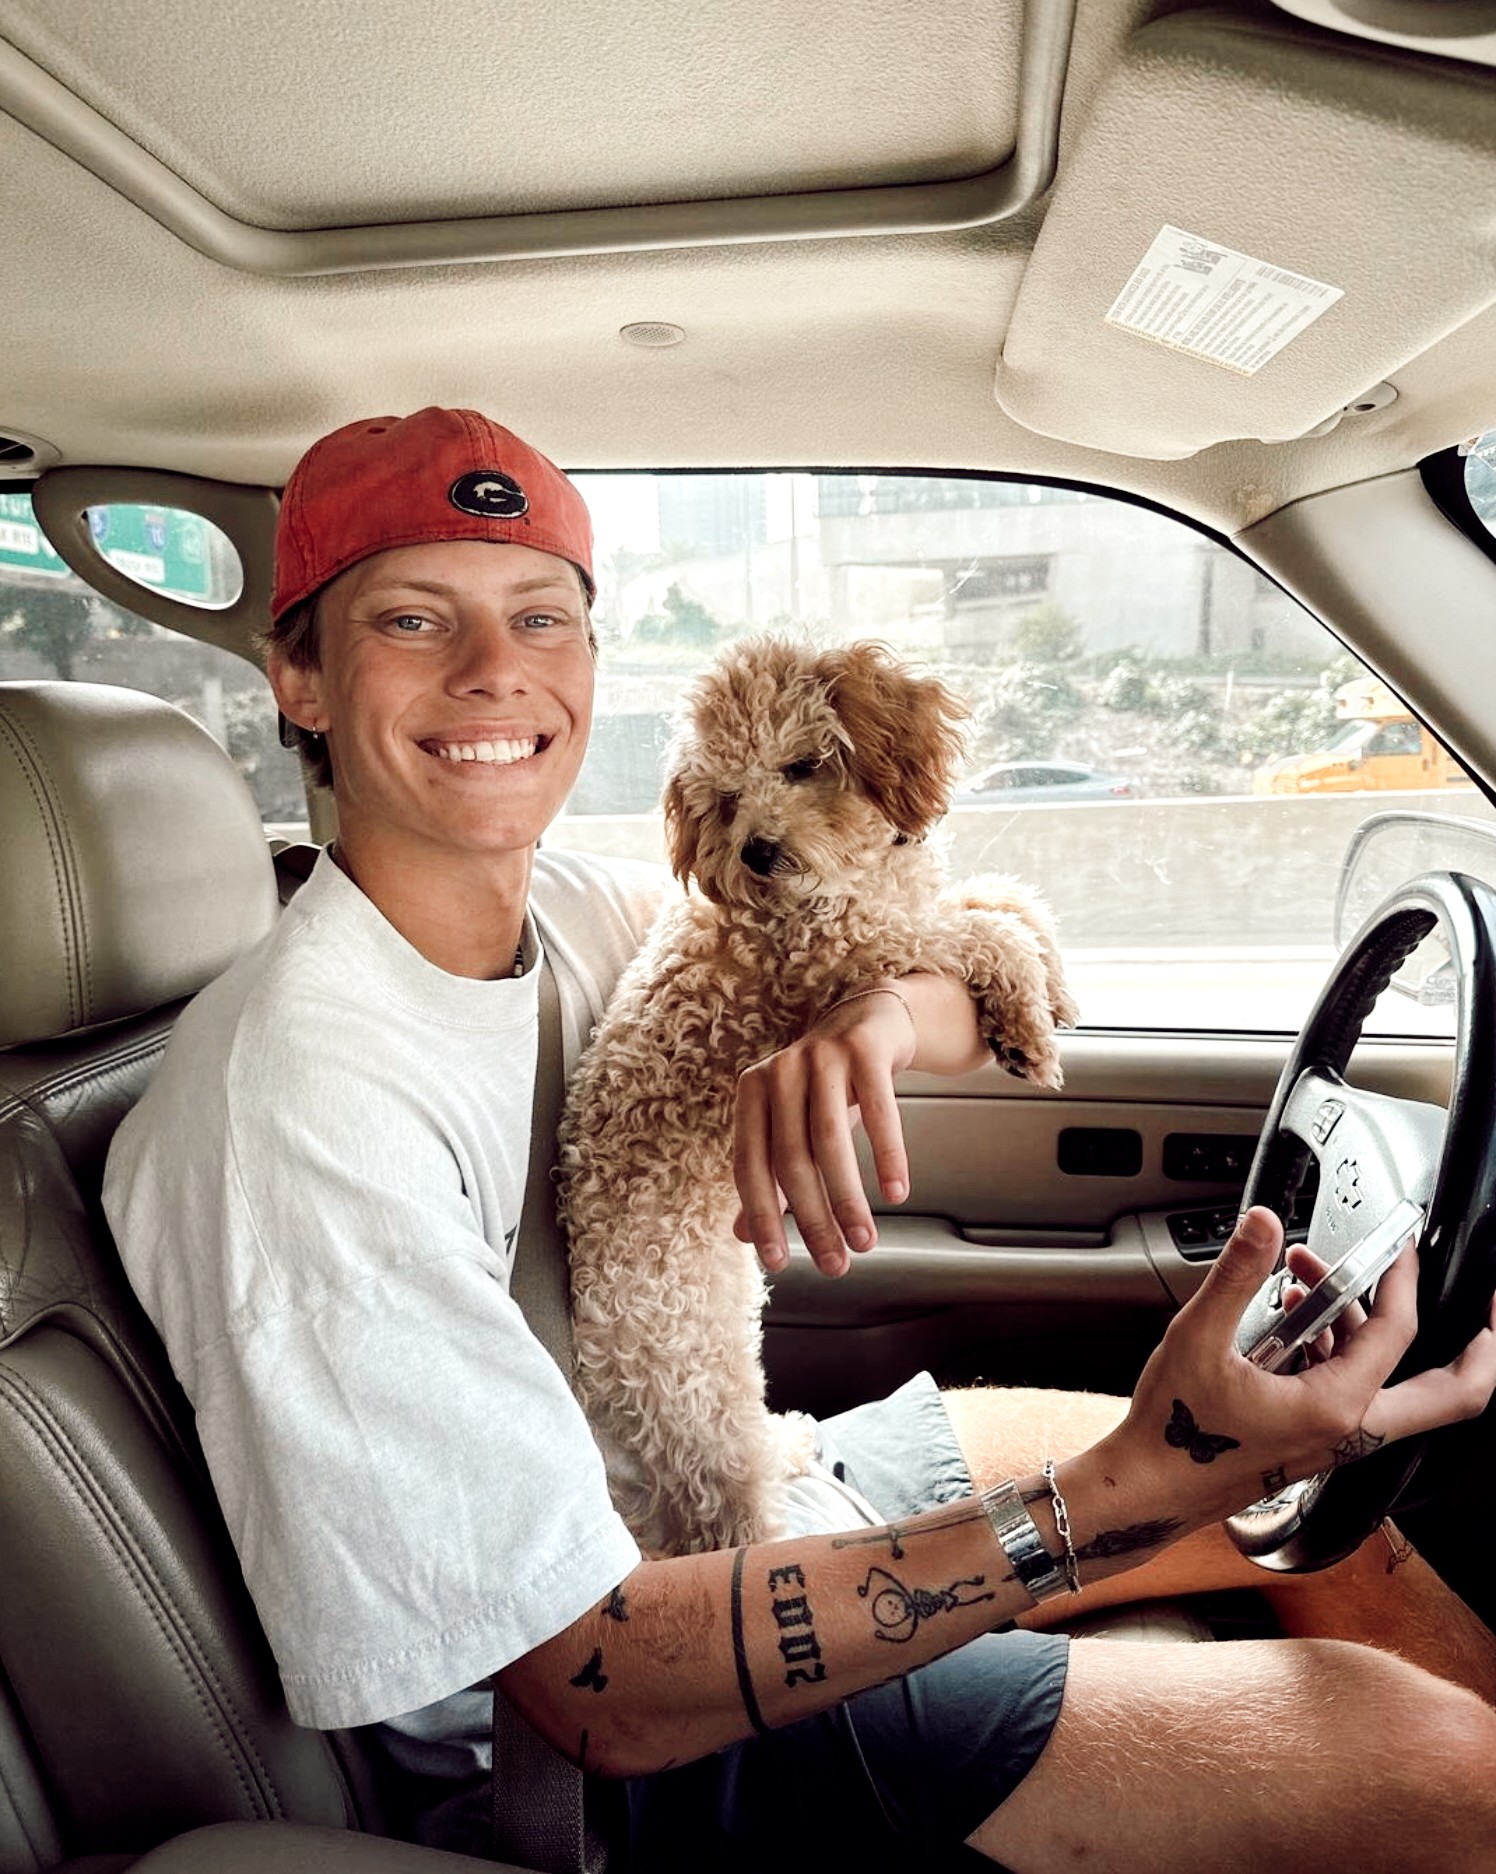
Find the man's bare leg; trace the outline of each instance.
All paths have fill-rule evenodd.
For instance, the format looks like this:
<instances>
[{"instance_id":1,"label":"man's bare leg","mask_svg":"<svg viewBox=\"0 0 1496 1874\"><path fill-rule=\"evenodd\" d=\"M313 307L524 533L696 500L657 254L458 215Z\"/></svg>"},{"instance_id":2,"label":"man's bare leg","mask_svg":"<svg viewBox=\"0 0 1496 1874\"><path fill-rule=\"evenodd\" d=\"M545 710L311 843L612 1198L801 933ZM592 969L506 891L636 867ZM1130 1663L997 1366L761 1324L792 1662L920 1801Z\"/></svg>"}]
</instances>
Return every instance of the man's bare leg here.
<instances>
[{"instance_id":1,"label":"man's bare leg","mask_svg":"<svg viewBox=\"0 0 1496 1874\"><path fill-rule=\"evenodd\" d=\"M1252 1588L1262 1594L1285 1636L1350 1639L1387 1651L1468 1689L1496 1707L1496 1638L1405 1541L1380 1531L1344 1562L1311 1575L1275 1577L1246 1560L1217 1527L1180 1541L1140 1567L1035 1610L1022 1624L1042 1628L1105 1607L1229 1588ZM1093 1444L1120 1422L1129 1402L1112 1396L1017 1388L946 1392L945 1403L978 1490L1007 1476L1036 1474L1047 1455L1059 1460Z\"/></svg>"},{"instance_id":2,"label":"man's bare leg","mask_svg":"<svg viewBox=\"0 0 1496 1874\"><path fill-rule=\"evenodd\" d=\"M1369 1874L1489 1874L1496 1865L1496 1713L1471 1694L1383 1653L1337 1641L1276 1640L1211 1647L1095 1641L1074 1646L1060 1718L1043 1753L1015 1792L970 1837L971 1844L1018 1874L1053 1874L1083 1866L1118 1874L1253 1874L1315 1874L1341 1867Z\"/></svg>"}]
</instances>

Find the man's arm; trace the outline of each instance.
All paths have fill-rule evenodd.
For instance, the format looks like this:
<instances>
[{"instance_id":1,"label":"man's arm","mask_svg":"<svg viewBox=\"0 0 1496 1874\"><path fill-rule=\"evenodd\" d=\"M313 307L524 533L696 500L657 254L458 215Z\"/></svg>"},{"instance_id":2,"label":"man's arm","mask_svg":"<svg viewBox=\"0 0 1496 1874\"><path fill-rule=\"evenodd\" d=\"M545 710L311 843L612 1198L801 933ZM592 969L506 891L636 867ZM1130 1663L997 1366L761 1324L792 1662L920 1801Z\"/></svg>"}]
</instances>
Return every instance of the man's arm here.
<instances>
[{"instance_id":1,"label":"man's arm","mask_svg":"<svg viewBox=\"0 0 1496 1874\"><path fill-rule=\"evenodd\" d=\"M1031 1605L979 1503L969 1499L888 1528L759 1544L741 1551L643 1563L607 1600L504 1671L503 1687L538 1730L559 1749L605 1774L641 1774L704 1754L735 1739L805 1717L1006 1622ZM1366 1320L1340 1336L1330 1356L1296 1375L1268 1375L1235 1351L1236 1324L1282 1247L1281 1226L1270 1211L1253 1209L1150 1359L1123 1423L1096 1445L1058 1467L1080 1576L1087 1583L1128 1570L1179 1537L1219 1520L1289 1482L1334 1467L1359 1450L1479 1413L1496 1387L1496 1317L1450 1367L1385 1387L1416 1326L1416 1259L1407 1255L1386 1275ZM1031 1477L1019 1484L1044 1545L1056 1559L1063 1551L1046 1487Z\"/></svg>"},{"instance_id":2,"label":"man's arm","mask_svg":"<svg viewBox=\"0 0 1496 1874\"><path fill-rule=\"evenodd\" d=\"M788 1261L783 1212L791 1210L817 1266L828 1276L845 1273L851 1252L873 1248L878 1236L856 1159L852 1130L859 1119L866 1132L882 1197L889 1203L903 1202L910 1190L908 1164L894 1089L894 1076L909 1069L944 1075L972 1073L992 1058L981 1038L969 989L957 979L929 973L887 979L876 993L861 993L831 1007L802 1039L758 1062L739 1077L735 1117L734 1170L741 1206L734 1229L740 1240L753 1243L764 1266L774 1272Z\"/></svg>"},{"instance_id":3,"label":"man's arm","mask_svg":"<svg viewBox=\"0 0 1496 1874\"><path fill-rule=\"evenodd\" d=\"M553 1746L589 1770L620 1776L644 1774L701 1756L752 1733L801 1719L1000 1626L1031 1606L976 1499L967 1499L891 1527L759 1544L739 1551L644 1562L597 1609L502 1673L502 1688ZM1046 1541L1056 1541L1046 1486L1035 1477L1023 1489ZM1119 1555L1131 1536L1112 1539ZM1165 1537L1145 1531L1149 1548Z\"/></svg>"}]
</instances>

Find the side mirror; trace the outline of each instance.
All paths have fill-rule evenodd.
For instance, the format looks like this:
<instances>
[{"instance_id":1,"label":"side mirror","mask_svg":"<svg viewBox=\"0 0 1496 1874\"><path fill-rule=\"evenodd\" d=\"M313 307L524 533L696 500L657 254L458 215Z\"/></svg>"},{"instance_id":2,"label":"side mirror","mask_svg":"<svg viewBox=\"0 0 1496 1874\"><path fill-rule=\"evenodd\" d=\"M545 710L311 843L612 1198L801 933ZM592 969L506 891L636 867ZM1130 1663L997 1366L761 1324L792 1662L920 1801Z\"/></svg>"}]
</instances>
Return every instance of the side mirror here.
<instances>
[{"instance_id":1,"label":"side mirror","mask_svg":"<svg viewBox=\"0 0 1496 1874\"><path fill-rule=\"evenodd\" d=\"M1399 886L1422 873L1436 870L1466 873L1496 885L1496 819L1483 821L1437 813L1399 810L1372 815L1355 830L1343 858L1334 914L1334 936L1337 949L1343 949L1379 905ZM1454 983L1447 950L1437 929L1410 954L1390 986L1427 1007L1454 1000Z\"/></svg>"}]
</instances>

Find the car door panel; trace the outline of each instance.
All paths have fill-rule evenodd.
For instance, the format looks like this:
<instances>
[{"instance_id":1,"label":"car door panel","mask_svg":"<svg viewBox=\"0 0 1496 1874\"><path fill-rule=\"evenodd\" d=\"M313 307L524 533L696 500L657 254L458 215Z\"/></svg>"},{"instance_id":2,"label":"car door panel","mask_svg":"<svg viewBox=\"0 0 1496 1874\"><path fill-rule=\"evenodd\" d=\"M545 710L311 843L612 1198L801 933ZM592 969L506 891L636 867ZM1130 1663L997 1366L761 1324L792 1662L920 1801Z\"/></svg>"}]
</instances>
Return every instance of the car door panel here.
<instances>
[{"instance_id":1,"label":"car door panel","mask_svg":"<svg viewBox=\"0 0 1496 1874\"><path fill-rule=\"evenodd\" d=\"M889 1388L923 1366L945 1383L1040 1384L1126 1392L1169 1318L1203 1280L1211 1256L1182 1254L1168 1225L1171 1214L1232 1212L1240 1198L1242 1178L1181 1178L1164 1167L1167 1140L1252 1139L1261 1125L1290 1043L1286 1039L1083 1033L1065 1037L1066 1089L1046 1095L991 1069L955 1082L908 1075L900 1088L913 1191L906 1205L879 1215L880 1243L835 1281L820 1275L801 1246L773 1284L764 1346L774 1402L825 1413ZM1447 1044L1380 1041L1357 1050L1354 1079L1379 1091L1440 1103L1447 1099L1452 1052ZM1140 1168L1129 1175L1079 1174L1061 1169L1063 1133L1135 1133Z\"/></svg>"}]
</instances>

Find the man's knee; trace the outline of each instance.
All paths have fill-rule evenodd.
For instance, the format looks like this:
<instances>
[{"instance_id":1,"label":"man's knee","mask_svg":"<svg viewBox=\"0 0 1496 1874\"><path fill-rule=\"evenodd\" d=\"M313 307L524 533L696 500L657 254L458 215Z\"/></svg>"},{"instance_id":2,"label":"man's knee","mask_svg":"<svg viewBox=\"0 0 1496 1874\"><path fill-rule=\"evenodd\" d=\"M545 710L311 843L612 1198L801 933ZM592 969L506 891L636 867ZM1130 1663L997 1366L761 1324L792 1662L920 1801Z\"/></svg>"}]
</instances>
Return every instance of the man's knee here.
<instances>
[{"instance_id":1,"label":"man's knee","mask_svg":"<svg viewBox=\"0 0 1496 1874\"><path fill-rule=\"evenodd\" d=\"M1347 1724L1370 1745L1376 1759L1375 1775L1386 1798L1382 1826L1409 1830L1409 1866L1435 1866L1451 1870L1491 1868L1496 1857L1496 1711L1475 1694L1389 1654L1347 1641L1309 1642L1326 1656L1332 1703L1341 1706Z\"/></svg>"}]
</instances>

